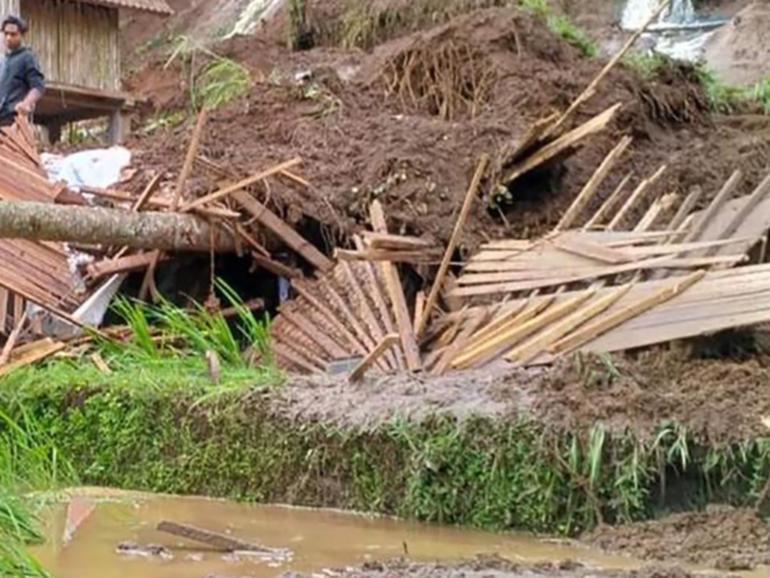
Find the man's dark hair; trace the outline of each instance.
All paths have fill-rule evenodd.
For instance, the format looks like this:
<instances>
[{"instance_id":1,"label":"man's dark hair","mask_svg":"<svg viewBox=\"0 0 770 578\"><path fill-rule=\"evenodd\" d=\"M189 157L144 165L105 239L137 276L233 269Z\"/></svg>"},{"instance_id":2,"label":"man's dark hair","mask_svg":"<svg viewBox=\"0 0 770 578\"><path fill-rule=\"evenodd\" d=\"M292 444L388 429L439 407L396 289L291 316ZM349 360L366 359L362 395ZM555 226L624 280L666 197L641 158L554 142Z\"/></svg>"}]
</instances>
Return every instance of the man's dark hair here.
<instances>
[{"instance_id":1,"label":"man's dark hair","mask_svg":"<svg viewBox=\"0 0 770 578\"><path fill-rule=\"evenodd\" d=\"M18 16L12 15L8 15L2 22L2 26L0 29L4 32L7 25L15 25L18 27L20 34L26 34L28 30L28 26L25 20Z\"/></svg>"}]
</instances>

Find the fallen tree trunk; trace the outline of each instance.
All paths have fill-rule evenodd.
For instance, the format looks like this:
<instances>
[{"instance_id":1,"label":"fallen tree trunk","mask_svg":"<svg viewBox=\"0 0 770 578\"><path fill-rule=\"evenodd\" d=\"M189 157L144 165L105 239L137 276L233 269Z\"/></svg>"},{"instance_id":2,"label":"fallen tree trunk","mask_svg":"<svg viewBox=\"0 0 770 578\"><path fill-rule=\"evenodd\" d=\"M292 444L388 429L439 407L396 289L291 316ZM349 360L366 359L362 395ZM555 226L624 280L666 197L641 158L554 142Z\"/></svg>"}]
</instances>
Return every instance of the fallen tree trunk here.
<instances>
[{"instance_id":1,"label":"fallen tree trunk","mask_svg":"<svg viewBox=\"0 0 770 578\"><path fill-rule=\"evenodd\" d=\"M148 212L134 213L121 210L92 207L70 206L30 202L0 202L0 238L11 238L75 243L89 245L103 245L126 246L136 249L154 249L168 251L206 251L229 252L235 250L235 242L230 234L191 214Z\"/></svg>"}]
</instances>

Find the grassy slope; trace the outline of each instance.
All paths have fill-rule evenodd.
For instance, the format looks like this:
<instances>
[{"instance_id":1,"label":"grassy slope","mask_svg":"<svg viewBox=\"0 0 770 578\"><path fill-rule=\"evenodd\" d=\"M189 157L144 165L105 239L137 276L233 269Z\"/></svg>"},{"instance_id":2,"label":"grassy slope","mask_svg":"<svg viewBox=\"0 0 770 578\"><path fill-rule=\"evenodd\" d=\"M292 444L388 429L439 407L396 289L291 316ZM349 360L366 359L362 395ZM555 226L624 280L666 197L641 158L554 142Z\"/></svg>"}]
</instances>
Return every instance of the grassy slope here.
<instances>
[{"instance_id":1,"label":"grassy slope","mask_svg":"<svg viewBox=\"0 0 770 578\"><path fill-rule=\"evenodd\" d=\"M419 423L392 422L373 431L344 430L325 423L292 423L273 412L268 385L244 390L241 383L213 397L203 367L178 366L161 378L154 372L151 384L134 368L119 369L110 376L62 368L56 364L19 373L0 384L5 407L25 408L73 461L84 482L113 487L353 509L394 514L422 520L473 525L486 528L513 528L570 534L594 525L600 517L609 522L648 518L661 504L661 489L687 484L688 499L697 504L718 496L740 504L751 503L765 482L770 447L765 440L750 441L740 447L718 449L697 446L673 425L663 426L655 439L638 440L629 436L612 436L599 427L582 436L546 432L540 424L479 419L460 424L446 416Z\"/></svg>"}]
</instances>

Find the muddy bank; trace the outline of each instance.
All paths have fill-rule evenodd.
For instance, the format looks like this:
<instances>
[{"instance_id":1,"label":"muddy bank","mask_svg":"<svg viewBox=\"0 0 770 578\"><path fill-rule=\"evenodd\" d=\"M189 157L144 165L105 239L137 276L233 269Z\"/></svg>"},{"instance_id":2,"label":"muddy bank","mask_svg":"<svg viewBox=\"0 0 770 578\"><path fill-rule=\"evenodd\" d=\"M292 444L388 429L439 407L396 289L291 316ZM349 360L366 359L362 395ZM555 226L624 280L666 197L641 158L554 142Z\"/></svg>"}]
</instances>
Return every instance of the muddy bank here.
<instances>
[{"instance_id":1,"label":"muddy bank","mask_svg":"<svg viewBox=\"0 0 770 578\"><path fill-rule=\"evenodd\" d=\"M728 571L750 570L758 566L770 565L770 524L753 510L732 508L728 506L711 506L703 512L677 514L660 520L614 528L602 527L583 538L588 544L608 551L622 553L647 560L700 564Z\"/></svg>"},{"instance_id":2,"label":"muddy bank","mask_svg":"<svg viewBox=\"0 0 770 578\"><path fill-rule=\"evenodd\" d=\"M403 560L395 560L384 563L375 562L365 564L361 567L325 571L325 575L334 578L560 578L585 578L590 577L609 578L690 578L697 575L676 566L658 566L626 571L609 571L589 567L570 561L547 563L531 566L515 563L496 556L483 556L472 561L456 564L423 564L413 563ZM282 578L311 578L308 576L295 573L287 573Z\"/></svg>"},{"instance_id":3,"label":"muddy bank","mask_svg":"<svg viewBox=\"0 0 770 578\"><path fill-rule=\"evenodd\" d=\"M477 416L508 420L533 417L546 427L559 431L586 431L598 423L614 432L632 431L642 437L652 437L663 422L674 421L681 424L695 438L712 443L729 443L766 435L761 419L770 413L770 392L762 385L770 379L770 358L761 355L743 360L705 359L681 349L667 352L656 348L637 355L615 356L612 360L588 357L563 361L554 367L527 370L511 369L504 365L433 379L405 376L372 376L360 384L349 384L346 379L326 377L293 379L272 398L276 410L292 419L340 424L349 427L373 428L399 417L419 421L433 415L449 415L462 419ZM736 336L725 336L726 340L738 340Z\"/></svg>"}]
</instances>

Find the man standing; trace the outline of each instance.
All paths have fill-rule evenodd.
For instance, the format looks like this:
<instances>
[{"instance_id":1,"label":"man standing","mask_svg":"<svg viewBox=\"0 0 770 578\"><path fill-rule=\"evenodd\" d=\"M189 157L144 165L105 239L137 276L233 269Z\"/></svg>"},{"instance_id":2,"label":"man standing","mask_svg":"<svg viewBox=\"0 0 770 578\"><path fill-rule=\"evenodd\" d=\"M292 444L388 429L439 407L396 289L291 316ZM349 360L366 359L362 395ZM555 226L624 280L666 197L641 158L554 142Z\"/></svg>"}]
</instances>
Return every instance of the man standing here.
<instances>
[{"instance_id":1,"label":"man standing","mask_svg":"<svg viewBox=\"0 0 770 578\"><path fill-rule=\"evenodd\" d=\"M0 126L7 126L13 124L18 114L26 116L31 115L37 102L42 96L45 89L44 77L36 57L23 43L24 36L28 29L26 22L22 18L15 16L8 16L2 22L2 31L4 35L5 47L5 57L0 65Z\"/></svg>"}]
</instances>

